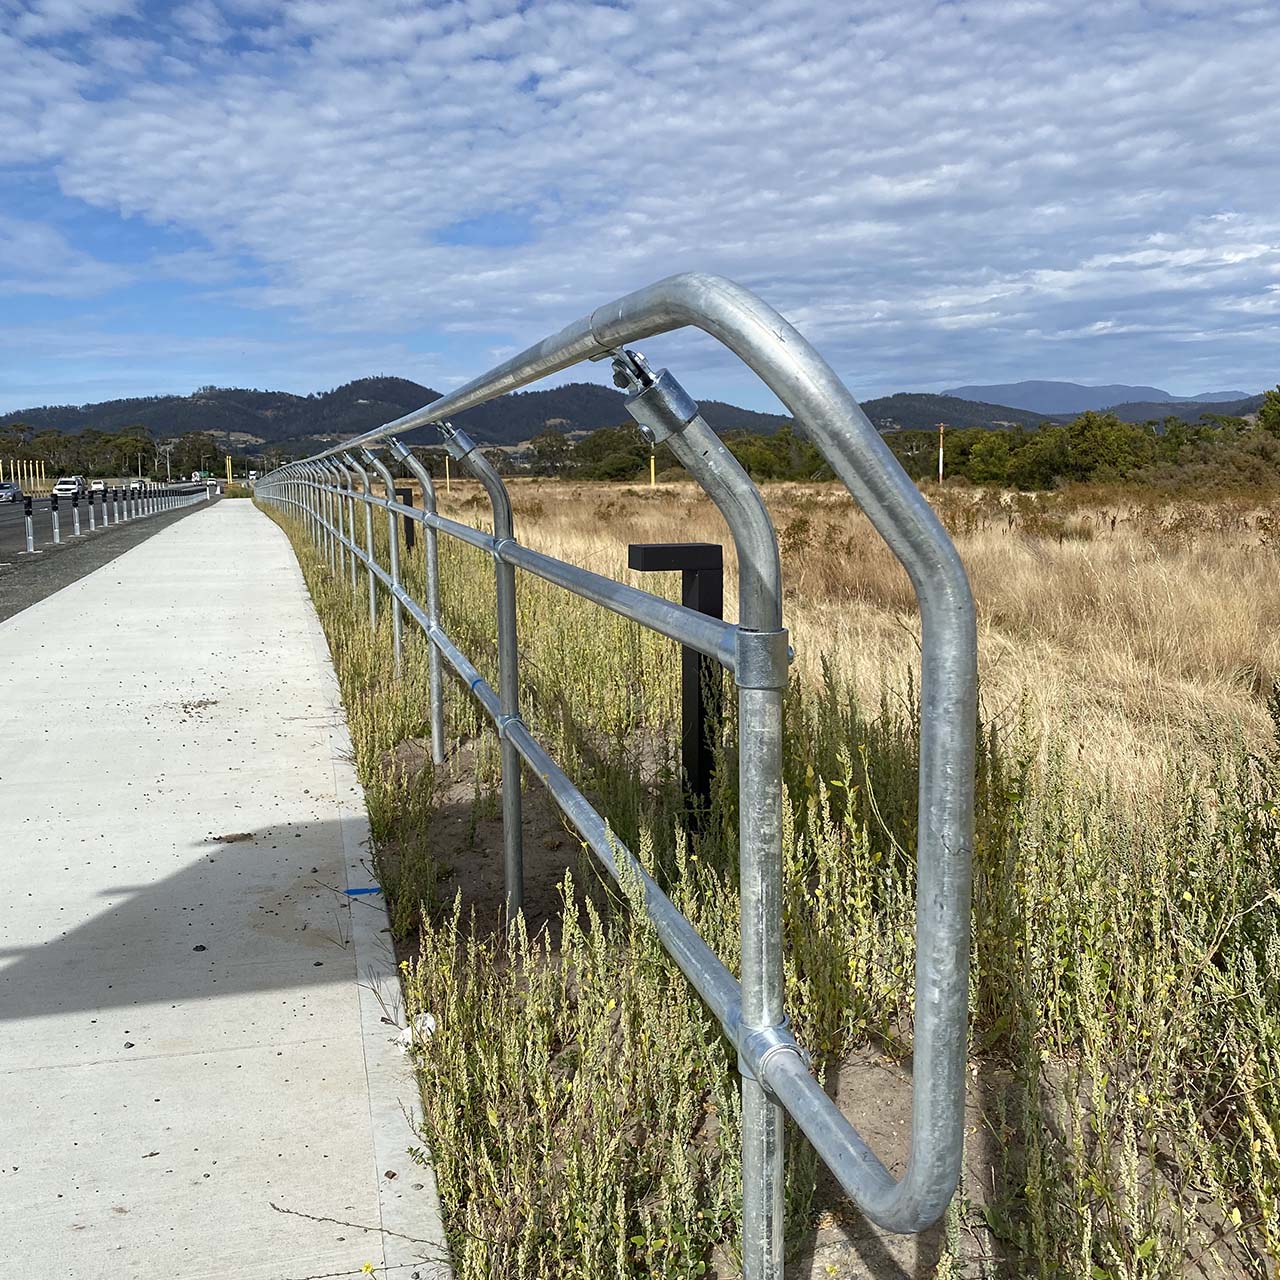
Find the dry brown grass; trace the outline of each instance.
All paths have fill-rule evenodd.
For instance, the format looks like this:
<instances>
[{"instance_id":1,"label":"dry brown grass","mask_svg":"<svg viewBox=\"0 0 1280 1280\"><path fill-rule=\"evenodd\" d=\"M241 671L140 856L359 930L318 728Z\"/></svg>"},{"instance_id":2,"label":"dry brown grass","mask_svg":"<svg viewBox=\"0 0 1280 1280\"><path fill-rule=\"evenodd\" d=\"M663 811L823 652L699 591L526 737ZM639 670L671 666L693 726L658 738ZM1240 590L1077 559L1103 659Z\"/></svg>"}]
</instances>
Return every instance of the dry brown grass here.
<instances>
[{"instance_id":1,"label":"dry brown grass","mask_svg":"<svg viewBox=\"0 0 1280 1280\"><path fill-rule=\"evenodd\" d=\"M958 488L929 494L955 537L977 599L984 715L998 723L1019 718L1074 743L1081 759L1139 788L1151 783L1150 762L1170 754L1196 758L1226 729L1256 740L1270 731L1264 699L1280 669L1277 594L1277 509L1229 504L1154 503L1106 494L1028 498ZM783 549L789 626L802 672L813 676L818 653L832 654L872 706L888 686L902 692L919 640L910 582L869 524L838 485L785 485L765 489ZM634 486L517 479L510 481L519 537L530 546L605 574L641 582L626 569L626 546L631 541L728 540L727 528L709 501L693 485ZM486 523L489 504L476 482L453 480L452 492L440 492L442 513L473 523ZM736 580L730 551L726 576L726 607L732 617Z\"/></svg>"},{"instance_id":2,"label":"dry brown grass","mask_svg":"<svg viewBox=\"0 0 1280 1280\"><path fill-rule=\"evenodd\" d=\"M956 490L935 497L965 556L980 603L985 704L976 778L972 999L974 1115L964 1190L943 1227L946 1241L906 1263L915 1276L1185 1280L1189 1275L1271 1277L1280 1254L1280 880L1275 740L1267 744L1265 692L1276 664L1271 630L1274 511L1223 504L1158 506L1097 495L1028 500ZM386 769L426 728L426 646L410 642L398 677L392 665L389 612L370 630L363 584L329 572L294 527L338 671L369 810L379 874L402 936L419 920L422 952L408 982L411 1009L430 1009L442 1030L420 1059L425 1138L434 1151L459 1275L690 1277L723 1260L737 1233L738 1131L718 1028L705 1021L641 920L604 897L607 910L583 935L582 961L552 963L543 941L514 945L497 965L485 927L463 916L417 911L452 874L440 857L477 871L488 862L485 919L495 919L501 888L494 737L451 681L448 731L471 748L471 777L449 793ZM782 536L798 662L811 677L824 653L864 687L861 706L840 681L799 683L788 699L787 1009L830 1082L851 1081L842 1101L887 1153L898 1149L910 1091L894 1089L896 1113L865 1067L909 1050L914 888L915 726L893 698L914 657L914 613L903 575L834 487L780 487L766 492ZM732 967L740 945L733 774L693 850L683 837L673 751L678 721L666 644L528 577L520 581L524 712L607 818L668 884L674 902ZM518 532L530 545L623 577L628 539L723 538L723 526L693 490L513 483ZM480 553L450 543L444 557L444 610L450 633L492 673L492 580ZM795 1143L787 1204L797 1242L816 1226L812 1211L849 1207L829 1188L814 1198L804 1145ZM853 1219L815 1220L841 1254L819 1265L864 1274L845 1229ZM473 483L443 496L447 512L487 523L488 501ZM700 1114L718 1116L714 1141L623 1141L618 1136L702 1133ZM544 837L577 855L553 824ZM408 562L419 591L421 553Z\"/></svg>"}]
</instances>

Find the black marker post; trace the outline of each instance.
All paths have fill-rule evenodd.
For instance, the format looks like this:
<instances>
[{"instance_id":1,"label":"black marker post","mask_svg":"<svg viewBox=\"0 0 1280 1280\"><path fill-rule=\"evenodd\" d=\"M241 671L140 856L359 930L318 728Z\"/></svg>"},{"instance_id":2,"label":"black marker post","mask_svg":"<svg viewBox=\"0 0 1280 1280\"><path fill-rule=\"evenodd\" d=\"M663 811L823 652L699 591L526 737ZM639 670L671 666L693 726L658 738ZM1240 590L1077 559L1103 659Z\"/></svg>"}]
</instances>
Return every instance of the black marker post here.
<instances>
[{"instance_id":1,"label":"black marker post","mask_svg":"<svg viewBox=\"0 0 1280 1280\"><path fill-rule=\"evenodd\" d=\"M403 538L406 551L413 551L415 544L415 535L417 520L407 515L403 515ZM395 488L395 497L401 505L412 507L414 503L412 490L408 488Z\"/></svg>"},{"instance_id":2,"label":"black marker post","mask_svg":"<svg viewBox=\"0 0 1280 1280\"><path fill-rule=\"evenodd\" d=\"M682 645L681 658L682 684L682 761L686 799L695 815L704 814L709 807L715 744L722 716L721 695L721 667L714 659ZM629 544L628 567L641 572L682 572L682 605L721 620L723 616L723 548L719 544L697 543Z\"/></svg>"}]
</instances>

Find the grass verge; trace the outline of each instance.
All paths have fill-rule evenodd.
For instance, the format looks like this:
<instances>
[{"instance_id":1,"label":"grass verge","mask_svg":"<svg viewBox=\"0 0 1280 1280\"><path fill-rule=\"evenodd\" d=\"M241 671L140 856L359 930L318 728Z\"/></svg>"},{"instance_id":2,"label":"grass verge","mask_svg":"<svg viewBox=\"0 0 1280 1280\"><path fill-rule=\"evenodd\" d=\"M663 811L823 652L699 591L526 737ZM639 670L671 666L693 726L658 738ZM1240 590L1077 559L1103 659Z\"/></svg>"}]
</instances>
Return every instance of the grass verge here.
<instances>
[{"instance_id":1,"label":"grass verge","mask_svg":"<svg viewBox=\"0 0 1280 1280\"><path fill-rule=\"evenodd\" d=\"M1271 1275L1280 1247L1280 905L1276 749L1206 725L1199 769L1167 758L1150 804L1119 796L1106 771L1084 765L1074 742L1049 741L1016 708L981 726L975 861L971 1134L962 1188L920 1274L1120 1280ZM286 521L332 649L369 807L378 865L402 942L410 1003L436 1017L438 1032L417 1051L424 1105L424 1142L437 1169L458 1276L691 1276L735 1273L738 1117L732 1061L717 1030L644 925L607 886L563 878L564 917L536 934L496 929L497 901L452 893L460 863L488 855L478 833L493 823L496 744L464 693L450 682L449 738L467 744L469 841L440 841L444 785L420 756L427 720L425 643L411 636L399 680L392 674L387 609L370 629L365 585L329 573L298 526ZM831 1091L862 1098L869 1137L892 1143L875 1116L901 1114L906 1090L884 1065L910 1062L917 722L911 694L867 709L833 661L794 681L787 698L785 879L788 1009ZM526 717L731 968L736 968L737 906L733 726L727 728L712 818L696 840L685 836L675 778L676 698L667 643L538 581L521 578L519 602ZM448 542L441 547L447 630L493 677L492 569L483 555ZM810 1252L825 1220L845 1214L801 1141L790 1143L788 1238ZM421 549L406 559L406 580L421 582Z\"/></svg>"}]
</instances>

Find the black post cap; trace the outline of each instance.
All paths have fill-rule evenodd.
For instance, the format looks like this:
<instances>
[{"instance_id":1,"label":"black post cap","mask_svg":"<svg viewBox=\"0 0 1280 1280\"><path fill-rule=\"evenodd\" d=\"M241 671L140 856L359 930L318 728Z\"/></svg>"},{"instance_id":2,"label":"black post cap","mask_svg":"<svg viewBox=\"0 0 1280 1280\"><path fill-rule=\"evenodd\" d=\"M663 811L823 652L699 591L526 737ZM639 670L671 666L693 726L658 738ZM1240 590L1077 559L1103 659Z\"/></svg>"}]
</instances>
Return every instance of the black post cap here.
<instances>
[{"instance_id":1,"label":"black post cap","mask_svg":"<svg viewBox=\"0 0 1280 1280\"><path fill-rule=\"evenodd\" d=\"M718 569L723 567L723 548L720 544L704 543L656 543L652 544L628 544L628 568L644 572Z\"/></svg>"}]
</instances>

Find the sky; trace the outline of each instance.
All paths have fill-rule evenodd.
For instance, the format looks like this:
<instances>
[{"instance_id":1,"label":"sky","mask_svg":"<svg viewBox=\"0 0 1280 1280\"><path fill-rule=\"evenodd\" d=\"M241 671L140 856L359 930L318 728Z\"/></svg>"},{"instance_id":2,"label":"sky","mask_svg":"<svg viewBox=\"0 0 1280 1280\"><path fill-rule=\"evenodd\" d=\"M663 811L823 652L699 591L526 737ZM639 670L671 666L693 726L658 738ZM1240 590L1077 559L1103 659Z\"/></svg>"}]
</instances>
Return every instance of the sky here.
<instances>
[{"instance_id":1,"label":"sky","mask_svg":"<svg viewBox=\"0 0 1280 1280\"><path fill-rule=\"evenodd\" d=\"M1153 384L1178 394L1275 385L1280 378L1280 93L1280 5L1226 0L893 2L485 0L440 4L386 0L37 0L0 3L0 410L223 386L319 391L363 375L398 374L445 391L607 301L679 270L718 271L753 289L801 328L858 396L1033 378ZM710 339L686 331L639 344L697 395L770 409L770 393ZM603 381L600 365L562 375Z\"/></svg>"}]
</instances>

